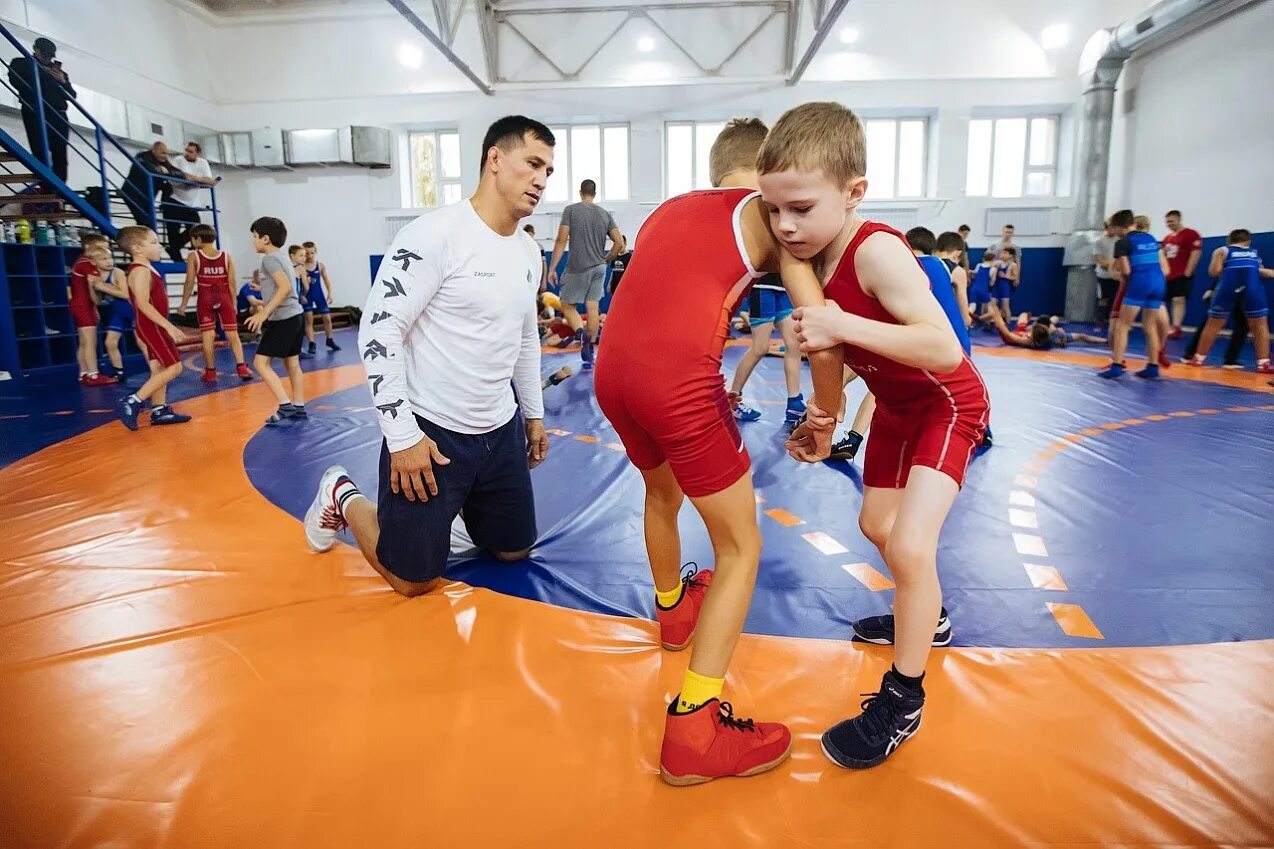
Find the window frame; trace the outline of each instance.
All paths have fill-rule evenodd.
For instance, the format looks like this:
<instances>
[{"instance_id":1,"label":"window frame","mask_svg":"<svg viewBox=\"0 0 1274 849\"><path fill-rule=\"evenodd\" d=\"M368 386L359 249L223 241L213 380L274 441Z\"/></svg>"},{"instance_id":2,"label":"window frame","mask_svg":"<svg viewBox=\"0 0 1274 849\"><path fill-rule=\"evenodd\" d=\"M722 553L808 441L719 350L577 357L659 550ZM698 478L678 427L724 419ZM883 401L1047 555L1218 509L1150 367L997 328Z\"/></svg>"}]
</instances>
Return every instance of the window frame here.
<instances>
[{"instance_id":1,"label":"window frame","mask_svg":"<svg viewBox=\"0 0 1274 849\"><path fill-rule=\"evenodd\" d=\"M697 153L699 128L706 125L724 125L729 122L730 118L713 119L709 118L665 120L664 124L663 137L663 200L675 196L671 192L669 186L669 130L674 127L689 127L691 131L689 154L690 158L691 180L690 191L699 190L698 157ZM710 174L708 180L710 185Z\"/></svg>"},{"instance_id":2,"label":"window frame","mask_svg":"<svg viewBox=\"0 0 1274 849\"><path fill-rule=\"evenodd\" d=\"M1056 112L1038 113L1026 112L1011 114L980 115L970 118L966 135L966 146L975 122L990 121L991 129L986 155L987 177L986 191L976 193L970 190L968 164L972 151L967 151L966 160L965 193L967 197L983 197L993 200L1023 200L1060 197L1059 190L1060 163L1062 152L1063 114ZM995 195L995 150L1000 121L1021 120L1027 122L1022 151L1022 177L1018 195ZM1053 142L1051 152L1051 165L1034 165L1030 164L1032 143L1035 132L1035 122L1042 119L1052 121ZM1029 193L1027 189L1030 178L1038 174L1047 174L1051 176L1052 191L1045 193Z\"/></svg>"},{"instance_id":3,"label":"window frame","mask_svg":"<svg viewBox=\"0 0 1274 849\"><path fill-rule=\"evenodd\" d=\"M597 185L599 203L624 203L632 201L632 132L630 123L622 121L574 121L570 122L550 122L546 124L558 140L559 150L563 136L567 139L567 156L561 157L555 155L553 179L562 178L567 188L564 200L545 201L546 204L566 206L576 201L579 183L584 179L594 179ZM627 176L627 192L625 197L614 197L609 194L606 177L607 159L605 135L607 129L621 128L625 131L627 156L624 165ZM571 131L576 128L597 128L598 134L599 150L598 154L599 172L595 177L574 175L573 171Z\"/></svg>"},{"instance_id":4,"label":"window frame","mask_svg":"<svg viewBox=\"0 0 1274 849\"><path fill-rule=\"evenodd\" d=\"M440 127L438 128L414 128L407 131L405 148L408 168L407 195L404 199L404 209L436 209L448 205L446 201L446 187L453 185L458 188L460 196L454 203L463 198L463 185L464 163L463 148L460 144L460 133L457 127ZM438 203L433 206L416 204L416 180L417 172L415 160L411 153L413 139L418 136L433 136L435 153L434 172L434 181ZM460 149L460 173L454 177L444 177L442 166L441 137L445 135L455 135Z\"/></svg>"},{"instance_id":5,"label":"window frame","mask_svg":"<svg viewBox=\"0 0 1274 849\"><path fill-rule=\"evenodd\" d=\"M932 125L928 116L912 115L891 116L890 115L860 117L865 133L868 123L888 121L894 123L893 168L893 184L889 195L864 198L865 202L883 202L921 200L930 196L929 185L929 162ZM921 156L920 194L912 195L904 195L899 192L901 177L900 171L902 126L906 122L918 122L921 126L921 137L923 142ZM872 159L871 150L867 151L869 165Z\"/></svg>"}]
</instances>

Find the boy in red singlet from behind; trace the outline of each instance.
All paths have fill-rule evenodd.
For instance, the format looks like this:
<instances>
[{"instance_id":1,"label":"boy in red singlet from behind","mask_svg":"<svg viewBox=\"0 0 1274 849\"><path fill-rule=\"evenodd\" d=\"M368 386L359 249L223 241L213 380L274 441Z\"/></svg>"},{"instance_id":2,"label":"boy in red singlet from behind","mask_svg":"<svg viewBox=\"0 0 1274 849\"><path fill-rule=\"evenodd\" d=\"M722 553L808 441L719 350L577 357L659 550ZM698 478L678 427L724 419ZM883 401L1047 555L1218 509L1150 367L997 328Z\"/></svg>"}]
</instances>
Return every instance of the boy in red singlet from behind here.
<instances>
[{"instance_id":1,"label":"boy in red singlet from behind","mask_svg":"<svg viewBox=\"0 0 1274 849\"><path fill-rule=\"evenodd\" d=\"M243 349L237 326L236 303L237 294L232 284L236 279L234 260L226 251L217 248L215 229L207 224L199 224L190 230L190 240L194 249L186 257L187 269L182 301L179 311L183 316L187 311L190 297L197 285L196 310L201 336L205 367L201 380L214 383L217 378L214 350L215 323L219 317L236 362L236 374L244 381L252 380L252 375L245 362Z\"/></svg>"},{"instance_id":2,"label":"boy in red singlet from behind","mask_svg":"<svg viewBox=\"0 0 1274 849\"><path fill-rule=\"evenodd\" d=\"M191 416L178 413L166 403L166 386L181 373L182 367L176 346L185 336L168 318L169 305L165 281L152 264L164 255L154 230L144 226L129 226L120 229L116 237L118 245L133 258L127 270L127 284L136 314L136 334L145 346L151 375L138 390L121 401L118 411L121 421L131 430L138 430L138 416L145 402L153 397L155 403L150 416L151 426L190 422Z\"/></svg>"},{"instance_id":3,"label":"boy in red singlet from behind","mask_svg":"<svg viewBox=\"0 0 1274 849\"><path fill-rule=\"evenodd\" d=\"M836 103L808 103L787 112L770 132L757 160L761 186L771 225L781 242L796 258L812 260L828 304L796 310L803 351L837 350L875 396L877 404L863 466L864 491L859 523L864 535L877 546L896 583L895 617L873 617L869 630L895 643L894 666L884 674L879 692L863 702L862 713L833 727L821 738L825 754L840 766L862 768L880 763L919 729L925 695L922 683L926 661L943 614L936 560L939 533L962 483L967 464L982 439L989 416L989 400L982 379L961 345L903 236L892 228L862 219L855 212L866 191L866 147L863 126L851 111ZM811 461L825 457L819 434L836 426L820 398L787 443L794 458Z\"/></svg>"},{"instance_id":4,"label":"boy in red singlet from behind","mask_svg":"<svg viewBox=\"0 0 1274 849\"><path fill-rule=\"evenodd\" d=\"M661 644L673 652L695 644L681 691L668 707L660 762L662 778L673 785L695 784L726 776L751 775L771 769L789 757L792 737L785 725L737 719L730 704L721 700L725 676L751 601L761 548L749 459L732 413L720 367L730 317L758 278L778 270L795 305L819 304L823 300L809 266L783 254L767 224L756 190L755 161L767 128L759 120L749 119L729 122L715 142L709 158L714 190L694 191L666 201L642 224L641 249L626 269L623 287L614 294L606 322L607 357L599 359L595 373L595 395L645 482L644 530L654 583ZM687 495L706 524L715 555L715 570L682 574L677 516ZM825 408L835 409L841 390L840 356L826 352L810 356L816 399ZM830 450L830 431L821 438L824 454Z\"/></svg>"}]
</instances>

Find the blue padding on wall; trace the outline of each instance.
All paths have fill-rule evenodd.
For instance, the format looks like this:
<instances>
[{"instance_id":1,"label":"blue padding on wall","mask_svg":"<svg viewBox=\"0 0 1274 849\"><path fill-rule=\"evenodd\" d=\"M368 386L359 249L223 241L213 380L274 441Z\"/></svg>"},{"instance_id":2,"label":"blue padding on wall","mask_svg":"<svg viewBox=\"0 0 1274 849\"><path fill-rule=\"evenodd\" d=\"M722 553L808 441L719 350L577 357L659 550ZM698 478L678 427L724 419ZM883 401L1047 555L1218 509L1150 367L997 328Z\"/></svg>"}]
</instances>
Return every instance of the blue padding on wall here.
<instances>
[{"instance_id":1,"label":"blue padding on wall","mask_svg":"<svg viewBox=\"0 0 1274 849\"><path fill-rule=\"evenodd\" d=\"M1014 292L1011 301L1012 312L1028 311L1034 314L1063 314L1065 303L1066 269L1062 264L1063 248L1059 247L1044 248L1023 248L1020 273L1020 284ZM969 248L970 264L976 266L987 248Z\"/></svg>"}]
</instances>

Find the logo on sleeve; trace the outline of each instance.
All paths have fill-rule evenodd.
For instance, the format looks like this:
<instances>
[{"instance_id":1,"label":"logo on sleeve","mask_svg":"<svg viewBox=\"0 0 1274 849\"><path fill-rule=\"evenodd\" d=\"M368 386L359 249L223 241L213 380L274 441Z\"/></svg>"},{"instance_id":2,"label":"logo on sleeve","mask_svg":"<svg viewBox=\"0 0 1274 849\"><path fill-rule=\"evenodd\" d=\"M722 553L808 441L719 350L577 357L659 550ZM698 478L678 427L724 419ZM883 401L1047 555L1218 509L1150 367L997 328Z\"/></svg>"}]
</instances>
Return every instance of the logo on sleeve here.
<instances>
[{"instance_id":1,"label":"logo on sleeve","mask_svg":"<svg viewBox=\"0 0 1274 849\"><path fill-rule=\"evenodd\" d=\"M378 392L380 387L384 379L384 375L379 374L375 375L369 375L369 379L371 384L371 391L374 397Z\"/></svg>"},{"instance_id":2,"label":"logo on sleeve","mask_svg":"<svg viewBox=\"0 0 1274 849\"><path fill-rule=\"evenodd\" d=\"M405 296L405 290L400 281L396 278L391 278L388 280L382 281L386 287L387 290L385 294L385 298L401 296Z\"/></svg>"},{"instance_id":3,"label":"logo on sleeve","mask_svg":"<svg viewBox=\"0 0 1274 849\"><path fill-rule=\"evenodd\" d=\"M366 344L363 356L364 360L374 360L380 357L387 357L387 348L377 340L373 339Z\"/></svg>"},{"instance_id":4,"label":"logo on sleeve","mask_svg":"<svg viewBox=\"0 0 1274 849\"><path fill-rule=\"evenodd\" d=\"M408 270L409 266L412 261L420 261L422 257L405 249L398 249L391 259L392 262L401 263L401 269L404 271Z\"/></svg>"},{"instance_id":5,"label":"logo on sleeve","mask_svg":"<svg viewBox=\"0 0 1274 849\"><path fill-rule=\"evenodd\" d=\"M401 398L390 404L377 405L377 409L383 414L392 419L396 419L398 415L398 408L405 402Z\"/></svg>"},{"instance_id":6,"label":"logo on sleeve","mask_svg":"<svg viewBox=\"0 0 1274 849\"><path fill-rule=\"evenodd\" d=\"M392 314L382 311L374 314L369 323L373 325L390 318Z\"/></svg>"}]
</instances>

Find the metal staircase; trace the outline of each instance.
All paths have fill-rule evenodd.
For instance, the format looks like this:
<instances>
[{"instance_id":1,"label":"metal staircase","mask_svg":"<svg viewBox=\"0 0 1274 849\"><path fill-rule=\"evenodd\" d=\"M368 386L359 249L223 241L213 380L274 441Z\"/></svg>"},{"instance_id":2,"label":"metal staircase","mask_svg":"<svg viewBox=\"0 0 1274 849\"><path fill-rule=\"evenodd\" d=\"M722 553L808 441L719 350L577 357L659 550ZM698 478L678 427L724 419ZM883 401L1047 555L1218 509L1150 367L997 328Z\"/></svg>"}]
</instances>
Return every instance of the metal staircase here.
<instances>
[{"instance_id":1,"label":"metal staircase","mask_svg":"<svg viewBox=\"0 0 1274 849\"><path fill-rule=\"evenodd\" d=\"M75 331L66 301L66 287L80 232L95 231L114 238L120 228L142 221L164 237L168 220L163 217L163 206L154 199L159 190L155 176L141 165L128 148L72 97L68 99L66 127L47 121L45 87L52 78L37 70L36 59L6 26L0 24L0 50L10 44L9 58L0 60L0 83L20 105L19 111L33 117L40 136L39 156L24 142L0 128L0 370L15 378L48 369L73 366ZM207 189L208 205L195 208L210 213L214 228L219 223L215 187L164 175L161 179L174 186L187 185ZM49 141L67 143L68 178L65 182L53 172ZM31 81L25 93L13 85L8 72L15 63L29 63ZM184 264L163 261L154 266L169 279L170 296L181 287L171 276L184 274Z\"/></svg>"}]
</instances>

